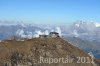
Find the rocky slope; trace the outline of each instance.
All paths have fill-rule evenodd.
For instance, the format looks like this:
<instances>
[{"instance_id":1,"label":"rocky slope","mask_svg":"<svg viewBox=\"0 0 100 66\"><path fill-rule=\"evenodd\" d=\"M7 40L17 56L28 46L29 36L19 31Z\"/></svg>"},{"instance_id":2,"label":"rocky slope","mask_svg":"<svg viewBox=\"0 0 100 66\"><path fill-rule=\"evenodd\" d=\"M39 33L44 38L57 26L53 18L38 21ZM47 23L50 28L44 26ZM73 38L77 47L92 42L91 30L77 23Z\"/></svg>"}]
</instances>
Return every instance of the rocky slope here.
<instances>
[{"instance_id":1,"label":"rocky slope","mask_svg":"<svg viewBox=\"0 0 100 66\"><path fill-rule=\"evenodd\" d=\"M93 62L91 57L87 54L85 53L81 50L60 38L59 37L57 38L36 38L28 40L22 41L11 40L7 40L0 42L0 66L99 66L99 61L97 64L97 61L94 61L94 63L91 62Z\"/></svg>"}]
</instances>

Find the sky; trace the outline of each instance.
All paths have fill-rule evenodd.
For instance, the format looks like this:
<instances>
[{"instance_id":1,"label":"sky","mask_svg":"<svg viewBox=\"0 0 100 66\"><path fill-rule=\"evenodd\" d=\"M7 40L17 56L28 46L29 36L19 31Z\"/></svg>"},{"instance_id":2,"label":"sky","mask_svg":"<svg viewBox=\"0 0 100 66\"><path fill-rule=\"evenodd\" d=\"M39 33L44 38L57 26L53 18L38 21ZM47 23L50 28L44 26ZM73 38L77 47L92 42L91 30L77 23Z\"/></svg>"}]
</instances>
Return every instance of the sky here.
<instances>
[{"instance_id":1,"label":"sky","mask_svg":"<svg viewBox=\"0 0 100 66\"><path fill-rule=\"evenodd\" d=\"M0 20L2 21L6 20L11 21L22 21L26 23L38 23L38 24L42 23L46 24L44 23L50 23L54 24L61 23L68 23L78 20L91 20L95 21L100 22L100 0L0 0Z\"/></svg>"}]
</instances>

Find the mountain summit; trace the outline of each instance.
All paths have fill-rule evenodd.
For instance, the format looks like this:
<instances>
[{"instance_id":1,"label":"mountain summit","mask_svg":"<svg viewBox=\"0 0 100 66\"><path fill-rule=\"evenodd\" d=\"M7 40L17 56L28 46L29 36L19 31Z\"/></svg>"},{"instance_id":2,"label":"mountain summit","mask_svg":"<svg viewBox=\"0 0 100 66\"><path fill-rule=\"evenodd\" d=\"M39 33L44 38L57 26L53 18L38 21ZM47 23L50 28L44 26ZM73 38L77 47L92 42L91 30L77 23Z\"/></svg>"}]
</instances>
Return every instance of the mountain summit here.
<instances>
[{"instance_id":1,"label":"mountain summit","mask_svg":"<svg viewBox=\"0 0 100 66\"><path fill-rule=\"evenodd\" d=\"M9 40L7 40L0 42L0 66L97 66L97 65L94 60L95 59L93 59L87 54L83 52L83 51L72 45L66 41L59 37L53 37L55 38L50 37L48 38L35 38L23 41Z\"/></svg>"}]
</instances>

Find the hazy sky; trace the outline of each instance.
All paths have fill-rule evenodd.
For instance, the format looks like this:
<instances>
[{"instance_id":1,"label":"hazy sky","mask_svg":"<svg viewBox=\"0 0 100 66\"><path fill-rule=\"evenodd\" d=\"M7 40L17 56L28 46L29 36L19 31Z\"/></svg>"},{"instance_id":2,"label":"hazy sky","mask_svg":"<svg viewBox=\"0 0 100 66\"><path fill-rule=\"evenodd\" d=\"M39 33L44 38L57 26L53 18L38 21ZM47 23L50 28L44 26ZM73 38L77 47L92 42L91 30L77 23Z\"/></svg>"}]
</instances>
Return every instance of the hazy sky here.
<instances>
[{"instance_id":1,"label":"hazy sky","mask_svg":"<svg viewBox=\"0 0 100 66\"><path fill-rule=\"evenodd\" d=\"M8 20L13 21L11 20L18 21L28 22L39 23L49 23L47 22L52 23L67 23L72 22L78 20L92 20L99 21L100 23L100 0L0 0L0 20Z\"/></svg>"}]
</instances>

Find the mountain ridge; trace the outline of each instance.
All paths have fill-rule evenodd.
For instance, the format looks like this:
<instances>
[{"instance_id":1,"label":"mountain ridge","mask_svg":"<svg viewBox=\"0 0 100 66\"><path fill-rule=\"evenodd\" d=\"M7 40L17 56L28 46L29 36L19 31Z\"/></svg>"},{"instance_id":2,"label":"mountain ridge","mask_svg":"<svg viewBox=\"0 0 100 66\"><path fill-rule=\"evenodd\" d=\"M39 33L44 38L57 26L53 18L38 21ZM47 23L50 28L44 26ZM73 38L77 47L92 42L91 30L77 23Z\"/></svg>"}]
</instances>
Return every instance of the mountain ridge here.
<instances>
[{"instance_id":1,"label":"mountain ridge","mask_svg":"<svg viewBox=\"0 0 100 66\"><path fill-rule=\"evenodd\" d=\"M41 66L60 66L58 65L63 66L95 66L91 63L77 63L78 60L77 57L86 57L90 58L90 62L92 60L89 55L84 52L76 47L71 45L71 44L59 37L57 38L36 38L30 39L23 41L9 40L3 41L5 42L0 43L0 64L1 64L0 66L2 66L2 64L8 65L11 66L17 65L32 66L38 66L36 65ZM49 64L47 63L43 63L41 64L37 62L38 61L40 56L44 57L45 58L60 58L64 57L65 59L66 55L69 55L69 57L74 59L72 63L53 63ZM36 61L36 62L34 65L34 61L33 59L37 60Z\"/></svg>"}]
</instances>

